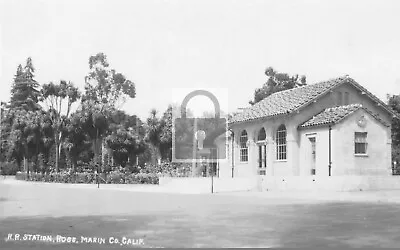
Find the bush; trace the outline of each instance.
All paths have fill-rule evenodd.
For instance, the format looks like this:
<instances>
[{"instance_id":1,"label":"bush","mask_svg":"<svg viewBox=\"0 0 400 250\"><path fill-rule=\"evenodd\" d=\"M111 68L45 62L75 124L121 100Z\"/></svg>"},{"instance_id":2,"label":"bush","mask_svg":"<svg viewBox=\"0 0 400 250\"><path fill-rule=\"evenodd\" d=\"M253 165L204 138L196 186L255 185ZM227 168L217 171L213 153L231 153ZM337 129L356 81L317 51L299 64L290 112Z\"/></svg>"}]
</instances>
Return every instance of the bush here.
<instances>
[{"instance_id":1,"label":"bush","mask_svg":"<svg viewBox=\"0 0 400 250\"><path fill-rule=\"evenodd\" d=\"M16 180L37 181L45 182L64 183L77 183L92 184L96 183L96 175L90 172L74 173L67 171L63 171L58 173L53 172L44 174L40 173L31 172L28 179L26 172L16 172ZM159 182L158 176L155 174L146 174L142 173L136 174L130 174L118 171L113 171L108 174L106 178L102 177L106 182L108 184L158 184Z\"/></svg>"},{"instance_id":2,"label":"bush","mask_svg":"<svg viewBox=\"0 0 400 250\"><path fill-rule=\"evenodd\" d=\"M0 175L16 175L17 171L18 173L19 168L18 164L15 162L3 162L1 163Z\"/></svg>"}]
</instances>

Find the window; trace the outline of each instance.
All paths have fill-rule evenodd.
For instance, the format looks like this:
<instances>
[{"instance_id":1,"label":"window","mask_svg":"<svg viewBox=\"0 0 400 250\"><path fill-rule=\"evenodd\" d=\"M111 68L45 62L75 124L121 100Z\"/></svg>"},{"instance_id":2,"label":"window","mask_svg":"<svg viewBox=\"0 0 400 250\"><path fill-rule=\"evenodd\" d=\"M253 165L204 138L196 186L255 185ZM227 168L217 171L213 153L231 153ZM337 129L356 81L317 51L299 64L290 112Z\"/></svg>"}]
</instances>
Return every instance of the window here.
<instances>
[{"instance_id":1,"label":"window","mask_svg":"<svg viewBox=\"0 0 400 250\"><path fill-rule=\"evenodd\" d=\"M355 132L355 154L367 154L367 132Z\"/></svg>"},{"instance_id":2,"label":"window","mask_svg":"<svg viewBox=\"0 0 400 250\"><path fill-rule=\"evenodd\" d=\"M342 105L342 92L337 92L337 106L338 106Z\"/></svg>"},{"instance_id":3,"label":"window","mask_svg":"<svg viewBox=\"0 0 400 250\"><path fill-rule=\"evenodd\" d=\"M266 132L264 128L261 128L261 129L258 134L257 140L259 141L263 141L266 140Z\"/></svg>"},{"instance_id":4,"label":"window","mask_svg":"<svg viewBox=\"0 0 400 250\"><path fill-rule=\"evenodd\" d=\"M240 161L243 162L247 162L248 160L248 149L247 145L248 137L247 132L244 130L243 130L240 137Z\"/></svg>"},{"instance_id":5,"label":"window","mask_svg":"<svg viewBox=\"0 0 400 250\"><path fill-rule=\"evenodd\" d=\"M344 104L347 105L349 104L349 94L350 93L346 92L344 94Z\"/></svg>"},{"instance_id":6,"label":"window","mask_svg":"<svg viewBox=\"0 0 400 250\"><path fill-rule=\"evenodd\" d=\"M286 136L286 128L284 125L280 125L276 133L276 154L277 160L285 160L287 159L287 155Z\"/></svg>"}]
</instances>

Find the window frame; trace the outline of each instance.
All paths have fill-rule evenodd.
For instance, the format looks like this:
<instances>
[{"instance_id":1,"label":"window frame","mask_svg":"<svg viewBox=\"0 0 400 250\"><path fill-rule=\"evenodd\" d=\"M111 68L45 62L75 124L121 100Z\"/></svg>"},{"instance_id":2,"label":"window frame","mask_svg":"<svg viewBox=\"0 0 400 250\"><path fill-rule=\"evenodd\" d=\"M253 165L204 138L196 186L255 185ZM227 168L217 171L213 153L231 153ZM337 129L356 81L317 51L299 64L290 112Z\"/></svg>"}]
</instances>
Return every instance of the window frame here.
<instances>
[{"instance_id":1,"label":"window frame","mask_svg":"<svg viewBox=\"0 0 400 250\"><path fill-rule=\"evenodd\" d=\"M368 155L368 133L366 132L354 132L354 155L357 156L364 156Z\"/></svg>"},{"instance_id":2,"label":"window frame","mask_svg":"<svg viewBox=\"0 0 400 250\"><path fill-rule=\"evenodd\" d=\"M266 141L266 131L264 127L262 127L259 131L257 137L257 141L262 142L262 141ZM262 134L263 136L263 138L259 138L261 137Z\"/></svg>"},{"instance_id":3,"label":"window frame","mask_svg":"<svg viewBox=\"0 0 400 250\"><path fill-rule=\"evenodd\" d=\"M283 124L281 124L278 128L275 135L276 153L276 160L279 161L286 161L287 159L287 130L285 125Z\"/></svg>"},{"instance_id":4,"label":"window frame","mask_svg":"<svg viewBox=\"0 0 400 250\"><path fill-rule=\"evenodd\" d=\"M249 156L248 152L248 148L247 144L248 140L248 134L246 130L243 130L240 135L239 140L239 151L240 149L239 156L239 160L241 163L245 163L248 162L248 156Z\"/></svg>"}]
</instances>

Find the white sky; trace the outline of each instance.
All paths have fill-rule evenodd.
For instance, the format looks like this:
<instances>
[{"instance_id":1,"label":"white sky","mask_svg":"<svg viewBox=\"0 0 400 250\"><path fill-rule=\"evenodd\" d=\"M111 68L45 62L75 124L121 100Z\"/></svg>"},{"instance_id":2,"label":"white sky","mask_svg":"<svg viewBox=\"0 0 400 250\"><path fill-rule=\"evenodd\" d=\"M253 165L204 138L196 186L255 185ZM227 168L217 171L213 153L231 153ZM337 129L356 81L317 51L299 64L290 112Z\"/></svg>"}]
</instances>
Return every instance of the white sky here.
<instances>
[{"instance_id":1,"label":"white sky","mask_svg":"<svg viewBox=\"0 0 400 250\"><path fill-rule=\"evenodd\" d=\"M124 107L129 113L147 117L151 107L163 112L171 101L180 102L171 92L172 88L208 88L228 89L229 105L228 111L234 111L239 107L247 106L255 88L260 87L267 79L263 72L268 65L279 71L306 75L310 83L347 74L385 101L387 93L400 94L400 1L258 1L254 0L232 1L148 1L94 1L57 1L53 0L39 1L0 1L1 46L0 53L0 99L7 102L13 76L19 63L24 64L27 57L31 55L36 71L36 79L41 83L63 79L72 81L83 90L84 76L88 73L88 56L101 52L106 54L112 67L121 72L136 83L137 98L128 102ZM212 109L211 102L197 96L188 106L197 113Z\"/></svg>"}]
</instances>

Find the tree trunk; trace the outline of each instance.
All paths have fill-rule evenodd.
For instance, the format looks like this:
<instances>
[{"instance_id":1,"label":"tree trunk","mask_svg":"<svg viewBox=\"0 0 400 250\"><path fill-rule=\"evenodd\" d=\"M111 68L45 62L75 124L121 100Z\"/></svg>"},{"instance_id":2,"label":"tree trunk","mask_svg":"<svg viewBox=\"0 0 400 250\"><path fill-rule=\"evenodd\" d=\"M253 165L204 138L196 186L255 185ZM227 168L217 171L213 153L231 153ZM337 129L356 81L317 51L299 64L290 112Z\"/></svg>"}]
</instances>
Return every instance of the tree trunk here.
<instances>
[{"instance_id":1,"label":"tree trunk","mask_svg":"<svg viewBox=\"0 0 400 250\"><path fill-rule=\"evenodd\" d=\"M27 160L27 159L24 155L24 168L26 169L27 175L27 180L29 180L29 175L30 171L29 173L29 168Z\"/></svg>"},{"instance_id":2,"label":"tree trunk","mask_svg":"<svg viewBox=\"0 0 400 250\"><path fill-rule=\"evenodd\" d=\"M36 162L35 167L35 171L36 173L38 168L39 162L39 143L36 143Z\"/></svg>"},{"instance_id":3,"label":"tree trunk","mask_svg":"<svg viewBox=\"0 0 400 250\"><path fill-rule=\"evenodd\" d=\"M71 157L72 168L72 172L75 173L77 168L77 157L73 157L75 156Z\"/></svg>"},{"instance_id":4,"label":"tree trunk","mask_svg":"<svg viewBox=\"0 0 400 250\"><path fill-rule=\"evenodd\" d=\"M106 156L106 149L104 140L102 138L101 143L101 151L102 167L105 168L106 164L105 158Z\"/></svg>"},{"instance_id":5,"label":"tree trunk","mask_svg":"<svg viewBox=\"0 0 400 250\"><path fill-rule=\"evenodd\" d=\"M96 164L100 164L102 162L99 162L101 154L101 143L102 139L100 135L99 137L98 131L97 129L96 136L96 137L93 142L94 154Z\"/></svg>"},{"instance_id":6,"label":"tree trunk","mask_svg":"<svg viewBox=\"0 0 400 250\"><path fill-rule=\"evenodd\" d=\"M58 144L59 144L58 140L58 136L56 134L55 139L55 149L56 153L55 158L55 167L57 174L59 171L59 155Z\"/></svg>"}]
</instances>

